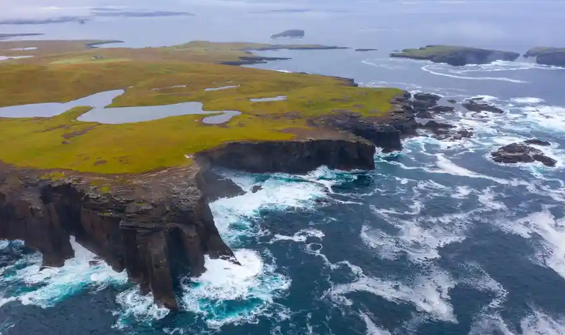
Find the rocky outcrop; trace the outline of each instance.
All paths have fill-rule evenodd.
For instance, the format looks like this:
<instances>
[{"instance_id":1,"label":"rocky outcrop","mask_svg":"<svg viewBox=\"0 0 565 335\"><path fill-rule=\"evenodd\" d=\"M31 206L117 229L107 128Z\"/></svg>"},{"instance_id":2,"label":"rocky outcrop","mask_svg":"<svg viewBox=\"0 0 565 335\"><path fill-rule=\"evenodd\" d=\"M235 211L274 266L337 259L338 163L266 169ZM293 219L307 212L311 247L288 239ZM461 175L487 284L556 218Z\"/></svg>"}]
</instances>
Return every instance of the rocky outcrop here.
<instances>
[{"instance_id":1,"label":"rocky outcrop","mask_svg":"<svg viewBox=\"0 0 565 335\"><path fill-rule=\"evenodd\" d=\"M376 51L379 49L369 48L357 48L359 49L355 49L355 51L360 52L365 52Z\"/></svg>"},{"instance_id":2,"label":"rocky outcrop","mask_svg":"<svg viewBox=\"0 0 565 335\"><path fill-rule=\"evenodd\" d=\"M281 38L303 38L305 35L305 31L300 29L290 29L292 30L287 30L280 33L275 34L271 36L272 39Z\"/></svg>"},{"instance_id":3,"label":"rocky outcrop","mask_svg":"<svg viewBox=\"0 0 565 335\"><path fill-rule=\"evenodd\" d=\"M531 163L537 161L547 166L552 167L556 165L557 161L552 158L547 156L540 150L522 143L513 143L499 148L497 151L490 153L494 161L500 163L507 163L511 164L520 163Z\"/></svg>"}]
</instances>

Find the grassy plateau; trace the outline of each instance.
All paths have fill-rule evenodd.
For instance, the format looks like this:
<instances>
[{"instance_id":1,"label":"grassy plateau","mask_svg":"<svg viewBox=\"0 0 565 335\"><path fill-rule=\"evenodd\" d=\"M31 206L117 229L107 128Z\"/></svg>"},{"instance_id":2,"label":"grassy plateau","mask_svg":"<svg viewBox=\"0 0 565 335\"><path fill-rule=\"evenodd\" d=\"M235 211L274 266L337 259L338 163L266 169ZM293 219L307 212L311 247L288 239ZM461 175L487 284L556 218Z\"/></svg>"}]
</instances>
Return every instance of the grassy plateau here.
<instances>
[{"instance_id":1,"label":"grassy plateau","mask_svg":"<svg viewBox=\"0 0 565 335\"><path fill-rule=\"evenodd\" d=\"M152 121L111 125L77 121L77 117L91 110L90 106L78 107L51 118L0 118L0 161L17 166L51 170L69 169L74 171L108 174L141 173L165 168L192 164L192 154L231 141L257 141L290 140L309 131L308 119L350 111L366 117L386 117L391 108L390 100L402 91L396 89L380 88L356 88L344 79L314 75L284 73L218 64L252 56L248 50L323 48L319 46L289 45L285 46L244 43L215 43L199 41L171 47L135 49L123 48L92 48L93 44L104 43L108 41L23 41L19 42L0 42L0 55L33 55L33 58L0 61L0 107L51 102L66 102L107 90L124 89L125 93L113 100L112 107L165 105L191 101L203 103L204 109L212 111L235 110L243 112L223 125L207 125L202 122L203 115L175 116ZM286 96L287 100L255 103L249 99ZM29 51L16 51L12 48L38 47ZM229 89L210 91L204 89L237 86Z\"/></svg>"}]
</instances>

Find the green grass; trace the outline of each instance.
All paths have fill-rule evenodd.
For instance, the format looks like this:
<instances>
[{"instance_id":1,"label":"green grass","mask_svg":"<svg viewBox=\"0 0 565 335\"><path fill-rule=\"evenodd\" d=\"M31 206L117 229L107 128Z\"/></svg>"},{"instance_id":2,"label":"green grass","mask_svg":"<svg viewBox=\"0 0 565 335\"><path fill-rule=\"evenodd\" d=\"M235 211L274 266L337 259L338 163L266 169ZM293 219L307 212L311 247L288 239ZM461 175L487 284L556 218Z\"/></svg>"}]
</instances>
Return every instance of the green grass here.
<instances>
[{"instance_id":1,"label":"green grass","mask_svg":"<svg viewBox=\"0 0 565 335\"><path fill-rule=\"evenodd\" d=\"M542 54L550 52L565 52L565 48L545 47L536 47L529 50L528 51L525 55L528 57L536 57Z\"/></svg>"},{"instance_id":2,"label":"green grass","mask_svg":"<svg viewBox=\"0 0 565 335\"><path fill-rule=\"evenodd\" d=\"M309 129L308 120L316 117L349 111L368 117L387 116L391 108L390 100L402 92L397 89L352 87L347 80L314 75L292 74L174 59L163 56L178 52L155 50L134 56L152 60L136 60L128 56L128 62L70 62L51 64L55 60L73 60L82 57L89 57L94 51L39 57L33 63L0 65L0 107L45 102L66 102L99 92L117 89L126 89L125 94L116 98L111 106L161 105L193 101L202 102L206 111L237 110L244 113L221 125L207 125L202 123L202 115L177 116L146 122L111 125L77 121L79 116L89 111L90 107L78 107L51 118L0 118L0 160L14 165L50 170L70 169L75 171L107 174L140 173L165 168L192 164L192 154L232 141L270 141L295 139L297 129L302 134ZM280 96L288 96L286 101L253 103L248 99ZM123 55L127 49L104 49L104 57ZM238 88L205 92L206 88L238 85ZM218 52L218 57L224 57L226 53ZM99 186L103 190L106 185L103 181ZM170 88L177 85L186 85L186 87ZM200 44L189 48L203 48ZM228 48L223 44L217 48Z\"/></svg>"}]
</instances>

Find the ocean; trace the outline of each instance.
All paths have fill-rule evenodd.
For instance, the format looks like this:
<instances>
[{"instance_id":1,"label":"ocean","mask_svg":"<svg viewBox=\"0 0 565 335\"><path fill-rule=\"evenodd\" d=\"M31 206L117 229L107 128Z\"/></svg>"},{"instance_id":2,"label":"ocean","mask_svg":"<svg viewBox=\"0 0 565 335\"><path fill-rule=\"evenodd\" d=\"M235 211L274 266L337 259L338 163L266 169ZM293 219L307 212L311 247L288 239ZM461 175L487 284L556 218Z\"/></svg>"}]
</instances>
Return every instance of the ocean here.
<instances>
[{"instance_id":1,"label":"ocean","mask_svg":"<svg viewBox=\"0 0 565 335\"><path fill-rule=\"evenodd\" d=\"M460 44L522 52L537 45L564 46L565 22L559 18L565 7L560 1L439 1L389 2L303 3L310 10L265 12L243 5L204 10L195 17L103 20L79 24L4 26L2 32L46 32L45 38L118 38L135 47L173 44L196 40L269 42L269 35L290 28L306 28L307 36L303 42L380 49L372 53L347 50L266 52L261 54L293 59L252 66L271 70L315 73L347 77L367 87L394 86L413 92L432 92L459 101L477 96L505 110L504 114L470 113L457 104L455 113L442 115L437 119L475 130L472 138L459 141L442 141L423 135L405 139L403 152L375 155L375 171L339 172L322 167L302 176L221 171L248 192L244 195L210 204L218 229L243 266L219 260L206 260L207 273L193 282L185 282L179 295L181 311L174 314L153 304L152 297L140 295L138 287L128 283L125 273L114 273L107 264L88 265L95 256L74 242L76 256L61 268L39 271L42 256L18 242L0 241L0 334L238 334L330 334L545 335L565 334L565 219L565 96L562 91L565 69L537 65L529 59L459 67L386 57L393 50L430 44ZM542 151L559 161L554 169L536 164L503 165L492 162L490 152L503 145L535 137L553 143ZM254 194L251 189L259 184L263 188Z\"/></svg>"}]
</instances>

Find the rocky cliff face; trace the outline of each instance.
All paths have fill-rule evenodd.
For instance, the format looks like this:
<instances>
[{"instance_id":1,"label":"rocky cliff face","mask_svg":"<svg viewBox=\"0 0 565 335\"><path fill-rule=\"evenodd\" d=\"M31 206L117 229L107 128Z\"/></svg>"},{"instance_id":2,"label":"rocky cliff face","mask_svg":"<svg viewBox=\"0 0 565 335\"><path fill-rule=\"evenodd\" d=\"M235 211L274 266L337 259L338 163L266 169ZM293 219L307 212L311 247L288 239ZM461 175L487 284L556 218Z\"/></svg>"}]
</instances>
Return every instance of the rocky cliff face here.
<instances>
[{"instance_id":1,"label":"rocky cliff face","mask_svg":"<svg viewBox=\"0 0 565 335\"><path fill-rule=\"evenodd\" d=\"M75 236L77 242L101 257L117 271L126 270L130 279L140 285L143 292L152 292L157 302L171 309L179 308L174 293L175 281L182 275L198 276L204 272L204 254L214 258L233 258L233 253L222 240L214 224L213 219L205 198L197 186L195 172L186 170L168 171L130 181L124 185L113 184L108 192L100 192L96 187L90 186L87 179L72 178L54 181L44 181L33 177L35 172L13 170L2 172L3 178L0 184L0 239L19 239L42 253L44 266L62 266L67 259L75 257L70 242L70 235Z\"/></svg>"},{"instance_id":2,"label":"rocky cliff face","mask_svg":"<svg viewBox=\"0 0 565 335\"><path fill-rule=\"evenodd\" d=\"M326 165L330 168L343 170L362 169L374 169L374 160L375 148L371 143L362 140L328 139L323 140L286 141L282 142L245 142L229 143L217 148L199 154L198 159L211 165L257 173L279 172L301 174L311 171L322 165Z\"/></svg>"},{"instance_id":3,"label":"rocky cliff face","mask_svg":"<svg viewBox=\"0 0 565 335\"><path fill-rule=\"evenodd\" d=\"M546 65L554 66L565 67L565 50L561 49L561 51L547 52L537 56L536 62L539 64Z\"/></svg>"}]
</instances>

